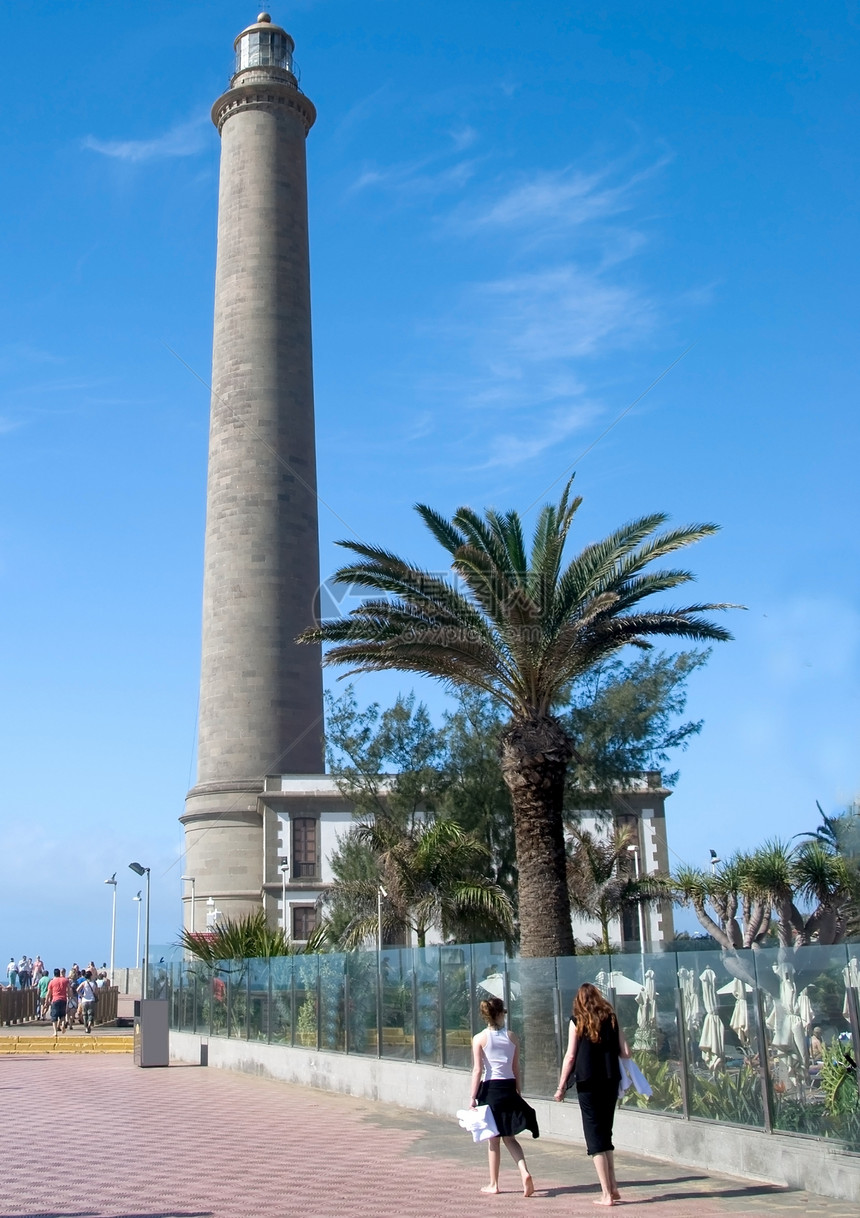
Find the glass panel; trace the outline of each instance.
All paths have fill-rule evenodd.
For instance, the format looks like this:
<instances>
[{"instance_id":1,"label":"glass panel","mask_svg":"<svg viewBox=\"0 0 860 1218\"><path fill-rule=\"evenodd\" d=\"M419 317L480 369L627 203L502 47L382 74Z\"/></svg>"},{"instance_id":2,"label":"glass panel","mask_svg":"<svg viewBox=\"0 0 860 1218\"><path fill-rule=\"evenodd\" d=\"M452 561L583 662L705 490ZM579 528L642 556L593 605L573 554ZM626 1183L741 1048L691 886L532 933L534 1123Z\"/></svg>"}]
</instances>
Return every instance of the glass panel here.
<instances>
[{"instance_id":1,"label":"glass panel","mask_svg":"<svg viewBox=\"0 0 860 1218\"><path fill-rule=\"evenodd\" d=\"M327 1050L343 1052L345 1048L344 990L345 986L345 956L336 954L319 956L320 1006L320 1047Z\"/></svg>"},{"instance_id":2,"label":"glass panel","mask_svg":"<svg viewBox=\"0 0 860 1218\"><path fill-rule=\"evenodd\" d=\"M845 985L851 980L850 947L813 945L793 949L768 949L755 954L756 975L762 998L775 1129L840 1140L855 1148L860 1147L860 1099L857 1092L857 1077L845 1055L852 1048L851 1015Z\"/></svg>"},{"instance_id":3,"label":"glass panel","mask_svg":"<svg viewBox=\"0 0 860 1218\"><path fill-rule=\"evenodd\" d=\"M377 959L375 953L350 953L346 958L347 1013L348 1023L348 1052L376 1056L378 1048L377 1023Z\"/></svg>"},{"instance_id":4,"label":"glass panel","mask_svg":"<svg viewBox=\"0 0 860 1218\"><path fill-rule=\"evenodd\" d=\"M203 965L196 963L193 966L194 985L193 1002L192 1032L205 1034L208 1032L211 988L208 970Z\"/></svg>"},{"instance_id":5,"label":"glass panel","mask_svg":"<svg viewBox=\"0 0 860 1218\"><path fill-rule=\"evenodd\" d=\"M612 957L617 1013L635 1061L652 1087L652 1096L646 1099L630 1087L621 1102L625 1106L683 1116L683 1062L682 1037L678 1010L679 998L676 957L674 953L634 955ZM621 981L622 965L624 975L630 980L626 985Z\"/></svg>"},{"instance_id":6,"label":"glass panel","mask_svg":"<svg viewBox=\"0 0 860 1218\"><path fill-rule=\"evenodd\" d=\"M471 992L470 988L471 952L469 947L443 946L440 950L441 974L441 995L443 1064L453 1068L471 1069Z\"/></svg>"},{"instance_id":7,"label":"glass panel","mask_svg":"<svg viewBox=\"0 0 860 1218\"><path fill-rule=\"evenodd\" d=\"M502 985L497 996L502 998L508 1010L508 1026L519 1037L521 1083L523 1092L533 1096L552 1096L557 1086L562 1055L561 1046L562 1020L556 983L556 959L515 959L507 963L507 985Z\"/></svg>"},{"instance_id":8,"label":"glass panel","mask_svg":"<svg viewBox=\"0 0 860 1218\"><path fill-rule=\"evenodd\" d=\"M180 964L172 964L164 970L165 980L165 990L164 995L168 1000L168 1017L169 1027L176 1028L180 1026L180 1009L182 997L182 976Z\"/></svg>"},{"instance_id":9,"label":"glass panel","mask_svg":"<svg viewBox=\"0 0 860 1218\"><path fill-rule=\"evenodd\" d=\"M212 1035L227 1036L228 1016L228 975L220 966L216 966L213 970L211 982L211 1029Z\"/></svg>"},{"instance_id":10,"label":"glass panel","mask_svg":"<svg viewBox=\"0 0 860 1218\"><path fill-rule=\"evenodd\" d=\"M272 1043L292 1044L293 1014L292 980L293 976L293 957L275 957L271 962L271 984L272 990L270 1039Z\"/></svg>"},{"instance_id":11,"label":"glass panel","mask_svg":"<svg viewBox=\"0 0 860 1218\"><path fill-rule=\"evenodd\" d=\"M683 952L678 955L678 979L682 994L685 1025L685 1051L690 1093L690 1112L693 1116L760 1128L764 1127L764 1106L756 1027L756 1009L752 953L724 954L718 951ZM733 972L726 967L731 962Z\"/></svg>"},{"instance_id":12,"label":"glass panel","mask_svg":"<svg viewBox=\"0 0 860 1218\"><path fill-rule=\"evenodd\" d=\"M440 947L431 947L412 951L415 975L416 1035L416 1060L441 1064L441 1026L440 1003Z\"/></svg>"},{"instance_id":13,"label":"glass panel","mask_svg":"<svg viewBox=\"0 0 860 1218\"><path fill-rule=\"evenodd\" d=\"M193 1026L194 987L195 983L193 963L177 965L181 980L178 1015L178 1028L184 1031L191 1031Z\"/></svg>"},{"instance_id":14,"label":"glass panel","mask_svg":"<svg viewBox=\"0 0 860 1218\"><path fill-rule=\"evenodd\" d=\"M164 999L168 998L170 983L170 975L169 970L171 966L162 961L154 962L150 959L148 970L148 997L155 999ZM153 956L158 949L153 949Z\"/></svg>"},{"instance_id":15,"label":"glass panel","mask_svg":"<svg viewBox=\"0 0 860 1218\"><path fill-rule=\"evenodd\" d=\"M294 958L295 1014L295 1025L294 1044L311 1048L318 1048L318 980L319 958L315 956L300 956Z\"/></svg>"},{"instance_id":16,"label":"glass panel","mask_svg":"<svg viewBox=\"0 0 860 1218\"><path fill-rule=\"evenodd\" d=\"M248 1028L248 1037L252 1040L269 1040L269 964L267 960L259 959L248 961L248 1005L249 1009Z\"/></svg>"},{"instance_id":17,"label":"glass panel","mask_svg":"<svg viewBox=\"0 0 860 1218\"><path fill-rule=\"evenodd\" d=\"M413 977L411 965L411 949L390 948L380 952L380 968L382 987L382 1056L408 1060L413 1059Z\"/></svg>"},{"instance_id":18,"label":"glass panel","mask_svg":"<svg viewBox=\"0 0 860 1218\"><path fill-rule=\"evenodd\" d=\"M614 1001L610 977L613 967L610 957L603 955L581 955L581 956L558 958L557 963L557 980L560 993L563 1043L566 1049L569 1025L575 996L580 985L586 982L596 985L610 1001Z\"/></svg>"},{"instance_id":19,"label":"glass panel","mask_svg":"<svg viewBox=\"0 0 860 1218\"><path fill-rule=\"evenodd\" d=\"M227 1036L247 1039L248 1002L247 997L247 961L231 961L222 963L223 974L227 983L227 1003L228 1013Z\"/></svg>"},{"instance_id":20,"label":"glass panel","mask_svg":"<svg viewBox=\"0 0 860 1218\"><path fill-rule=\"evenodd\" d=\"M503 982L506 957L504 945L500 943L491 944L474 944L470 946L471 958L471 973L470 986L471 998L470 1023L472 1035L484 1028L486 1024L480 1014L480 1002L490 996L500 995Z\"/></svg>"}]
</instances>

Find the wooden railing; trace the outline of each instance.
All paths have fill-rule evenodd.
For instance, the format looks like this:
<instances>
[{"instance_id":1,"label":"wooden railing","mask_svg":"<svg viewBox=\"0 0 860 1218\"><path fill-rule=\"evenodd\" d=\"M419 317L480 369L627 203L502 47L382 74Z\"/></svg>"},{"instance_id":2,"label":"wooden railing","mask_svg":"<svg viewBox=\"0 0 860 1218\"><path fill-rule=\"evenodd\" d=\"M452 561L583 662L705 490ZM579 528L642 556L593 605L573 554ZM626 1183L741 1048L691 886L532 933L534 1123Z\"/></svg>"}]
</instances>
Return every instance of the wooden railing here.
<instances>
[{"instance_id":1,"label":"wooden railing","mask_svg":"<svg viewBox=\"0 0 860 1218\"><path fill-rule=\"evenodd\" d=\"M39 1005L38 990L34 987L23 990L0 989L0 1025L6 1025L33 1022L39 1018ZM95 1026L115 1023L117 1016L118 988L106 987L99 991L99 996L95 1011Z\"/></svg>"},{"instance_id":2,"label":"wooden railing","mask_svg":"<svg viewBox=\"0 0 860 1218\"><path fill-rule=\"evenodd\" d=\"M37 1017L38 1009L38 991L35 987L22 990L14 989L0 989L0 1024L6 1025L32 1021Z\"/></svg>"}]
</instances>

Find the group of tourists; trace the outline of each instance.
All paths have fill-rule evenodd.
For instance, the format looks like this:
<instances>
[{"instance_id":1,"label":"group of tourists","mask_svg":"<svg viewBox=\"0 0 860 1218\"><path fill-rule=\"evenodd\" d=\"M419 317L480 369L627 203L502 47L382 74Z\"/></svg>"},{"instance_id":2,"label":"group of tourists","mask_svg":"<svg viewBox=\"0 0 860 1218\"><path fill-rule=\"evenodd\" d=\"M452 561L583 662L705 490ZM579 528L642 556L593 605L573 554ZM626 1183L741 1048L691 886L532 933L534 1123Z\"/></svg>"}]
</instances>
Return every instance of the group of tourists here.
<instances>
[{"instance_id":1,"label":"group of tourists","mask_svg":"<svg viewBox=\"0 0 860 1218\"><path fill-rule=\"evenodd\" d=\"M23 955L17 962L12 956L6 970L8 989L37 989L38 1017L53 1024L55 1037L77 1024L83 1026L85 1033L90 1034L94 1025L100 991L111 984L105 966L99 970L93 961L82 970L75 962L68 971L64 968L54 968L51 975L40 956L34 959Z\"/></svg>"},{"instance_id":2,"label":"group of tourists","mask_svg":"<svg viewBox=\"0 0 860 1218\"><path fill-rule=\"evenodd\" d=\"M621 1081L620 1058L630 1059L630 1051L614 1010L596 986L585 983L579 988L573 1003L567 1049L554 1099L562 1103L568 1088L576 1086L588 1156L593 1158L602 1192L596 1205L615 1206L621 1199L615 1172L612 1130ZM502 999L494 997L481 1003L480 1009L488 1027L472 1039L473 1063L470 1108L487 1105L494 1124L488 1126L489 1183L480 1191L490 1194L499 1194L500 1148L502 1140L516 1163L526 1198L534 1194L535 1186L517 1135L528 1129L536 1139L539 1135L536 1111L520 1095L519 1039L505 1028L506 1011Z\"/></svg>"},{"instance_id":3,"label":"group of tourists","mask_svg":"<svg viewBox=\"0 0 860 1218\"><path fill-rule=\"evenodd\" d=\"M7 988L14 989L26 989L38 986L40 979L48 972L39 954L35 959L23 954L17 962L15 957L11 957L9 963L6 967L6 980Z\"/></svg>"}]
</instances>

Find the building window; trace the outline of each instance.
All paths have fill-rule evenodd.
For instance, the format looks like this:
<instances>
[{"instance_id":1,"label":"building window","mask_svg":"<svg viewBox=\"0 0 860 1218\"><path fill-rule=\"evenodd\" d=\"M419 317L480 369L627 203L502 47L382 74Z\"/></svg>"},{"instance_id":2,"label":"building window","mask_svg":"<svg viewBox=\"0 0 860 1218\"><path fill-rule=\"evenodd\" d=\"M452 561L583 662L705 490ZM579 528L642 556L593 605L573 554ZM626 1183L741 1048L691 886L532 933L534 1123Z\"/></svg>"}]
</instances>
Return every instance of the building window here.
<instances>
[{"instance_id":1,"label":"building window","mask_svg":"<svg viewBox=\"0 0 860 1218\"><path fill-rule=\"evenodd\" d=\"M291 875L293 879L305 877L314 877L318 874L317 857L317 819L310 817L299 817L292 820L292 858Z\"/></svg>"},{"instance_id":2,"label":"building window","mask_svg":"<svg viewBox=\"0 0 860 1218\"><path fill-rule=\"evenodd\" d=\"M316 905L292 905L292 939L298 941L308 941L317 925L316 914Z\"/></svg>"},{"instance_id":3,"label":"building window","mask_svg":"<svg viewBox=\"0 0 860 1218\"><path fill-rule=\"evenodd\" d=\"M621 925L622 941L622 945L633 944L639 946L640 934L640 928L638 908L626 909L622 911Z\"/></svg>"}]
</instances>

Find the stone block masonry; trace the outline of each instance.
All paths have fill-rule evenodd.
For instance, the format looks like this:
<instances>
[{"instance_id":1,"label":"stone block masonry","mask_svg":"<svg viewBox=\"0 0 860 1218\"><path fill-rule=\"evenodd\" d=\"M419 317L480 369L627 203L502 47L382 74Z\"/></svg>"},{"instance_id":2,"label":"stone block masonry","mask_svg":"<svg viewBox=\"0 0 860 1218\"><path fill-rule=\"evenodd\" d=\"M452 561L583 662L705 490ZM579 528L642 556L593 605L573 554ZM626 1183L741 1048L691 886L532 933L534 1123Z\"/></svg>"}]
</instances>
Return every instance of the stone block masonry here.
<instances>
[{"instance_id":1,"label":"stone block masonry","mask_svg":"<svg viewBox=\"0 0 860 1218\"><path fill-rule=\"evenodd\" d=\"M317 620L319 576L306 159L305 142L316 115L312 103L299 91L292 70L292 38L263 14L236 39L237 70L226 93L216 101L211 115L221 137L221 149L203 603L197 783L186 799L186 873L195 877L198 903L211 898L223 921L262 909L265 883L263 825L258 801L266 774L321 774L324 768L321 657L319 648L299 646L294 639ZM189 925L190 903L185 901L184 921Z\"/></svg>"}]
</instances>

